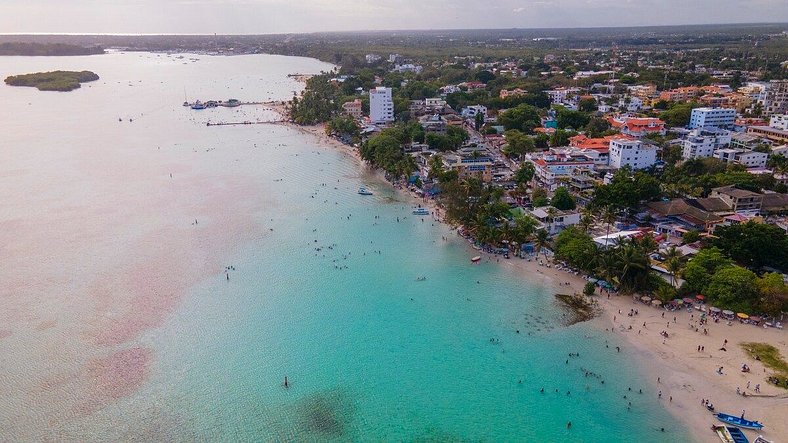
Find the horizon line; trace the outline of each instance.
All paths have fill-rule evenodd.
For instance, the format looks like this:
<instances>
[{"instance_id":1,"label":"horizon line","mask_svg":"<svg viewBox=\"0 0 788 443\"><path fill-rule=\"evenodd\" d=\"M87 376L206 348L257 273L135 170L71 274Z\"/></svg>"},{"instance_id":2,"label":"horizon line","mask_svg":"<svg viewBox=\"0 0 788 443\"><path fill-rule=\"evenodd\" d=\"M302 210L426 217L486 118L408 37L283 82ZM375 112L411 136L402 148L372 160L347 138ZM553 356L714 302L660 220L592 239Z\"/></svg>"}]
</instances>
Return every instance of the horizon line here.
<instances>
[{"instance_id":1,"label":"horizon line","mask_svg":"<svg viewBox=\"0 0 788 443\"><path fill-rule=\"evenodd\" d=\"M0 36L107 36L130 37L159 36L261 36L284 35L302 35L356 33L385 33L410 32L493 31L508 31L517 30L521 31L538 30L588 30L613 29L661 28L699 26L738 26L755 25L762 26L767 25L788 26L788 21L783 22L738 22L667 24L615 26L616 25L600 26L568 27L532 27L522 28L518 27L498 28L411 28L374 30L370 29L320 31L308 32L245 33L125 33L65 32L0 32Z\"/></svg>"}]
</instances>

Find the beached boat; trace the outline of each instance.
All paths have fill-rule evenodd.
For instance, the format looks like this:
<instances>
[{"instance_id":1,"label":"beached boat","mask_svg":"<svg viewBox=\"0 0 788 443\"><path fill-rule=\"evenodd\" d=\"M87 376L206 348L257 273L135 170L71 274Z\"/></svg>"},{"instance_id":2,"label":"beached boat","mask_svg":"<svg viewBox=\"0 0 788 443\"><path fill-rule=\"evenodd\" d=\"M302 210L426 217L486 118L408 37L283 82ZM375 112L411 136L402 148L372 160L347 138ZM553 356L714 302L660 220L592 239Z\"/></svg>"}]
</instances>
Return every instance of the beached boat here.
<instances>
[{"instance_id":1,"label":"beached boat","mask_svg":"<svg viewBox=\"0 0 788 443\"><path fill-rule=\"evenodd\" d=\"M358 194L363 195L373 195L373 193L362 186L358 190Z\"/></svg>"},{"instance_id":2,"label":"beached boat","mask_svg":"<svg viewBox=\"0 0 788 443\"><path fill-rule=\"evenodd\" d=\"M470 260L474 263L476 263L480 261L481 260L481 256L475 256Z\"/></svg>"},{"instance_id":3,"label":"beached boat","mask_svg":"<svg viewBox=\"0 0 788 443\"><path fill-rule=\"evenodd\" d=\"M196 110L201 110L206 108L206 107L203 103L198 100L193 104L191 105L191 109Z\"/></svg>"},{"instance_id":4,"label":"beached boat","mask_svg":"<svg viewBox=\"0 0 788 443\"><path fill-rule=\"evenodd\" d=\"M712 429L717 435L723 443L749 443L749 441L746 437L741 430L735 427L729 427L721 425L712 425Z\"/></svg>"},{"instance_id":5,"label":"beached boat","mask_svg":"<svg viewBox=\"0 0 788 443\"><path fill-rule=\"evenodd\" d=\"M763 428L763 424L756 421L747 420L740 417L722 413L714 414L718 420L738 427L749 429L759 430Z\"/></svg>"},{"instance_id":6,"label":"beached boat","mask_svg":"<svg viewBox=\"0 0 788 443\"><path fill-rule=\"evenodd\" d=\"M418 208L417 208L412 211L413 215L424 216L428 215L430 214L428 210L426 208L420 207Z\"/></svg>"},{"instance_id":7,"label":"beached boat","mask_svg":"<svg viewBox=\"0 0 788 443\"><path fill-rule=\"evenodd\" d=\"M773 441L765 439L762 435L760 435L752 442L755 443L774 443Z\"/></svg>"}]
</instances>

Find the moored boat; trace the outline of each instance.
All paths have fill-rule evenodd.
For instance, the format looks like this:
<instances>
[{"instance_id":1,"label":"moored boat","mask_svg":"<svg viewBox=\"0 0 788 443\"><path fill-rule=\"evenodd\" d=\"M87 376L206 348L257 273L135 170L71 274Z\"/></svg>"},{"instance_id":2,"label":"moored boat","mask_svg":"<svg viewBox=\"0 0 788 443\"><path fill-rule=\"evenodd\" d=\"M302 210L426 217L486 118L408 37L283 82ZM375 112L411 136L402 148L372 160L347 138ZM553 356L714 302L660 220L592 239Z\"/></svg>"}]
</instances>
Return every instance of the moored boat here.
<instances>
[{"instance_id":1,"label":"moored boat","mask_svg":"<svg viewBox=\"0 0 788 443\"><path fill-rule=\"evenodd\" d=\"M712 429L718 436L723 443L749 443L749 441L746 437L741 430L735 427L731 427L720 425L712 425Z\"/></svg>"},{"instance_id":2,"label":"moored boat","mask_svg":"<svg viewBox=\"0 0 788 443\"><path fill-rule=\"evenodd\" d=\"M363 195L373 195L373 193L363 186L358 189L358 194Z\"/></svg>"},{"instance_id":3,"label":"moored boat","mask_svg":"<svg viewBox=\"0 0 788 443\"><path fill-rule=\"evenodd\" d=\"M412 213L414 214L413 215L425 216L430 214L428 210L427 209L422 207L415 208Z\"/></svg>"},{"instance_id":4,"label":"moored boat","mask_svg":"<svg viewBox=\"0 0 788 443\"><path fill-rule=\"evenodd\" d=\"M765 439L762 435L760 435L752 442L755 443L774 443L773 441Z\"/></svg>"},{"instance_id":5,"label":"moored boat","mask_svg":"<svg viewBox=\"0 0 788 443\"><path fill-rule=\"evenodd\" d=\"M477 263L481 260L481 256L475 256L471 258L471 260L473 263Z\"/></svg>"},{"instance_id":6,"label":"moored boat","mask_svg":"<svg viewBox=\"0 0 788 443\"><path fill-rule=\"evenodd\" d=\"M759 430L763 428L763 424L756 421L747 420L740 417L722 413L714 414L718 420L738 427L749 429Z\"/></svg>"},{"instance_id":7,"label":"moored boat","mask_svg":"<svg viewBox=\"0 0 788 443\"><path fill-rule=\"evenodd\" d=\"M206 107L201 101L197 100L194 104L191 105L191 109L197 110L201 110L206 108Z\"/></svg>"}]
</instances>

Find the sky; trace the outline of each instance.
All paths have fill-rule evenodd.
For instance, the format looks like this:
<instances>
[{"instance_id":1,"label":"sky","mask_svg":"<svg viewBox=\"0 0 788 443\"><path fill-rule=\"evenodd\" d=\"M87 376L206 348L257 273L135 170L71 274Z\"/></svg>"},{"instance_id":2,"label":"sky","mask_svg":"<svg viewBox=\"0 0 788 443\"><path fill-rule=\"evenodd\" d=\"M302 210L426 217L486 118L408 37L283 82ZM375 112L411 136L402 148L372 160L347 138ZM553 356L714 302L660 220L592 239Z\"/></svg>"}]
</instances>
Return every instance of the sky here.
<instances>
[{"instance_id":1,"label":"sky","mask_svg":"<svg viewBox=\"0 0 788 443\"><path fill-rule=\"evenodd\" d=\"M729 23L788 22L788 0L0 0L0 33L101 33L124 34L252 34L369 30L580 27Z\"/></svg>"}]
</instances>

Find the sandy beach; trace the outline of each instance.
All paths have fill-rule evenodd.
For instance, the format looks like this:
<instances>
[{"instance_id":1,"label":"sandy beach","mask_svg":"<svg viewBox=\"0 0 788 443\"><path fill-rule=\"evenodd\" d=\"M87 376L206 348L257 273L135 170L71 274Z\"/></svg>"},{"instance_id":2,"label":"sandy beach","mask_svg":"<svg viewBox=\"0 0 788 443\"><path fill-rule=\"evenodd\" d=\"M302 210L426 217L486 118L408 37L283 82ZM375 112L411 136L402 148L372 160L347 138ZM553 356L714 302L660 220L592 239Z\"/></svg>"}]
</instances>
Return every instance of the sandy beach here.
<instances>
[{"instance_id":1,"label":"sandy beach","mask_svg":"<svg viewBox=\"0 0 788 443\"><path fill-rule=\"evenodd\" d=\"M788 392L767 383L768 370L759 362L746 355L740 344L748 342L761 342L768 343L778 348L783 357L788 356L788 340L783 330L770 329L734 322L730 327L724 322L707 324L708 336L689 325L698 320L700 311L689 313L685 310L670 312L634 301L631 296L613 295L609 298L599 295L600 316L591 323L601 331L623 337L629 345L621 351L630 353L651 380L651 391L662 394L661 398L670 414L690 428L697 441L714 442L719 440L710 429L711 424L720 424L701 403L701 399L708 399L715 405L715 411L738 415L744 410L747 418L759 420L767 426L760 432L744 431L754 439L758 434L775 441L788 434ZM531 280L564 294L581 293L586 282L582 276L539 264L540 260L504 259L496 255L482 254L485 261L512 268L513 272L528 276ZM366 167L356 150L326 135L324 125L302 126L287 123L286 125L317 137L322 143L338 149L357 160L361 167ZM441 210L434 200L420 198L402 189L398 189L402 195L420 202L432 211L434 220L441 221ZM751 373L741 373L740 368L745 362L751 369ZM639 310L636 316L627 316L631 309ZM659 333L665 329L670 337L666 339ZM384 181L382 173L378 170L375 177ZM716 369L723 366L723 375L718 375ZM737 394L736 389L747 393L747 397ZM756 384L760 384L760 393L755 392ZM698 346L704 346L704 352L698 352ZM720 350L727 339L725 351Z\"/></svg>"}]
</instances>

